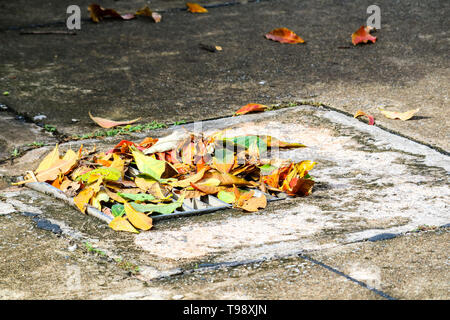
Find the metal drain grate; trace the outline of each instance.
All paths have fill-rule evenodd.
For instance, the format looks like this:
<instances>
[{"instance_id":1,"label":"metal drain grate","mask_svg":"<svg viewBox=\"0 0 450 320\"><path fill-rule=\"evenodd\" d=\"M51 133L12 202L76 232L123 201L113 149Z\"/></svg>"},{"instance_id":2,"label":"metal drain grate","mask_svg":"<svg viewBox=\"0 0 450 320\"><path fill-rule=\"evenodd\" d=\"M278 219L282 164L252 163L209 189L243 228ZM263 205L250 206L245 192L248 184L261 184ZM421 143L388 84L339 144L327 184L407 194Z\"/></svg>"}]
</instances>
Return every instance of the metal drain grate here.
<instances>
[{"instance_id":1,"label":"metal drain grate","mask_svg":"<svg viewBox=\"0 0 450 320\"><path fill-rule=\"evenodd\" d=\"M151 214L152 221L157 221L166 219L211 213L220 210L231 208L233 206L212 195L208 195L197 198L184 199L182 206L177 209L171 214ZM33 182L25 184L27 187L34 190L64 201L72 206L76 207L73 198L69 197L62 191L45 182ZM86 213L99 219L109 224L113 218L105 214L96 208L91 206L87 205L86 209ZM281 193L276 196L261 192L260 190L254 190L256 196L260 196L264 194L266 197L268 202L285 199L288 195ZM179 199L179 195L173 193L172 201L175 202Z\"/></svg>"}]
</instances>

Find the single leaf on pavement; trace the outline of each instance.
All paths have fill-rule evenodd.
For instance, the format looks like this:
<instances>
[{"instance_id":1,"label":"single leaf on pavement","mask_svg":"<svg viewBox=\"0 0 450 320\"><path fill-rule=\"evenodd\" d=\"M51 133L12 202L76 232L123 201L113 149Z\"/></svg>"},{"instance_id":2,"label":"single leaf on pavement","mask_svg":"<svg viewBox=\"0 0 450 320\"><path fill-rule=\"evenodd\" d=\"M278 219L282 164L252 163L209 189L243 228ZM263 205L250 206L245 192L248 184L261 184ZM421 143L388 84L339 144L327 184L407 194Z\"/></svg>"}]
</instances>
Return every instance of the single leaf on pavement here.
<instances>
[{"instance_id":1,"label":"single leaf on pavement","mask_svg":"<svg viewBox=\"0 0 450 320\"><path fill-rule=\"evenodd\" d=\"M130 223L127 219L121 216L117 216L109 223L109 227L114 230L117 231L125 231L135 233L139 233Z\"/></svg>"},{"instance_id":2,"label":"single leaf on pavement","mask_svg":"<svg viewBox=\"0 0 450 320\"><path fill-rule=\"evenodd\" d=\"M125 202L124 205L126 216L128 219L133 225L135 227L142 230L147 230L151 229L152 225L152 218L149 217L145 214L136 210L127 202Z\"/></svg>"},{"instance_id":3,"label":"single leaf on pavement","mask_svg":"<svg viewBox=\"0 0 450 320\"><path fill-rule=\"evenodd\" d=\"M282 27L284 28L278 28L273 30L265 35L266 38L270 40L277 41L281 43L288 43L292 44L303 43L305 42L302 38L297 35L292 31L287 28Z\"/></svg>"},{"instance_id":4,"label":"single leaf on pavement","mask_svg":"<svg viewBox=\"0 0 450 320\"><path fill-rule=\"evenodd\" d=\"M99 117L94 117L89 111L89 115L91 119L101 127L106 129L111 128L116 126L132 124L140 120L142 118L140 117L132 120L126 121L115 121Z\"/></svg>"},{"instance_id":5,"label":"single leaf on pavement","mask_svg":"<svg viewBox=\"0 0 450 320\"><path fill-rule=\"evenodd\" d=\"M376 37L370 35L370 30L374 29L373 28L373 27L362 25L356 32L352 34L352 41L353 45L356 45L360 43L368 43L366 42L370 41L373 43L375 43L377 39Z\"/></svg>"},{"instance_id":6,"label":"single leaf on pavement","mask_svg":"<svg viewBox=\"0 0 450 320\"><path fill-rule=\"evenodd\" d=\"M162 17L161 16L159 13L151 11L148 6L145 7L135 12L136 15L151 17L154 21L156 23L160 22Z\"/></svg>"},{"instance_id":7,"label":"single leaf on pavement","mask_svg":"<svg viewBox=\"0 0 450 320\"><path fill-rule=\"evenodd\" d=\"M410 119L421 109L415 109L409 110L405 112L389 111L379 108L380 112L386 117L390 119L399 119L403 121L405 121Z\"/></svg>"},{"instance_id":8,"label":"single leaf on pavement","mask_svg":"<svg viewBox=\"0 0 450 320\"><path fill-rule=\"evenodd\" d=\"M250 104L245 105L235 112L235 115L241 115L249 113L261 112L265 111L268 107L268 106L260 104L252 103L248 103Z\"/></svg>"},{"instance_id":9,"label":"single leaf on pavement","mask_svg":"<svg viewBox=\"0 0 450 320\"><path fill-rule=\"evenodd\" d=\"M93 22L97 23L102 20L106 17L118 18L120 19L127 20L135 18L134 14L130 14L120 15L116 10L112 9L105 9L97 4L92 4L88 6L88 10L90 13L90 18L91 18Z\"/></svg>"},{"instance_id":10,"label":"single leaf on pavement","mask_svg":"<svg viewBox=\"0 0 450 320\"><path fill-rule=\"evenodd\" d=\"M193 13L205 13L209 11L200 5L196 3L186 2L187 10Z\"/></svg>"},{"instance_id":11,"label":"single leaf on pavement","mask_svg":"<svg viewBox=\"0 0 450 320\"><path fill-rule=\"evenodd\" d=\"M375 121L373 116L367 114L361 110L359 110L355 113L354 118L356 118L360 116L366 116L369 120L368 124L370 125L374 125Z\"/></svg>"}]
</instances>

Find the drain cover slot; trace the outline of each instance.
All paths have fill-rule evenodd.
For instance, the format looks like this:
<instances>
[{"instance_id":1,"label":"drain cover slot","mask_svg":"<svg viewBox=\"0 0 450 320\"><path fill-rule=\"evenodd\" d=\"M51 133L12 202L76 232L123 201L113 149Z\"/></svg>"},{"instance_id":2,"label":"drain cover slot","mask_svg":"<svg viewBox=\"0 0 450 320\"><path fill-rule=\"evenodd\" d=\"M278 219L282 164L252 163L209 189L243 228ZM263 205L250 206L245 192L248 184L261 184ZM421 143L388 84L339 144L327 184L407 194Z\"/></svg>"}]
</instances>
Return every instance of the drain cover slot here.
<instances>
[{"instance_id":1,"label":"drain cover slot","mask_svg":"<svg viewBox=\"0 0 450 320\"><path fill-rule=\"evenodd\" d=\"M208 195L197 198L184 199L182 206L177 209L171 214L151 214L150 217L155 221L164 220L166 219L211 213L220 210L232 208L232 205L227 203L212 195ZM25 185L31 189L64 201L74 207L76 207L73 198L69 197L62 191L45 182L32 182ZM93 216L109 224L113 218L94 207L87 205L86 208L86 213L91 216ZM268 202L285 199L288 195L281 193L276 196L261 192L260 190L255 190L255 195L258 196L265 195ZM176 202L180 196L173 192L172 202Z\"/></svg>"}]
</instances>

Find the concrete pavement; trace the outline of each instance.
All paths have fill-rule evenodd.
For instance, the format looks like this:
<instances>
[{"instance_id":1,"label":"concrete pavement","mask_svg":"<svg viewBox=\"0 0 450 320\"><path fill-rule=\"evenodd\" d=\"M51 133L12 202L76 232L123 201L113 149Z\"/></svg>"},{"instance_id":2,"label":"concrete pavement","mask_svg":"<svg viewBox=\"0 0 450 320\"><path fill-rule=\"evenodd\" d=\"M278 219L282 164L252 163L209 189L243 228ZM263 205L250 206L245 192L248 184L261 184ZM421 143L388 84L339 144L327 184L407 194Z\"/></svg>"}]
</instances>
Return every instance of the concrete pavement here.
<instances>
[{"instance_id":1,"label":"concrete pavement","mask_svg":"<svg viewBox=\"0 0 450 320\"><path fill-rule=\"evenodd\" d=\"M149 7L163 11L163 22L156 24L145 20L89 22L86 9L90 1L78 1L83 13L82 29L75 36L53 35L20 35L20 30L61 30L65 15L66 1L36 1L24 15L19 2L0 4L3 18L0 24L3 41L0 50L0 91L9 91L9 96L0 96L1 152L0 179L1 263L0 295L1 299L72 298L187 299L389 299L448 299L448 225L449 190L448 125L449 41L445 26L450 6L444 1L379 2L383 22L376 44L353 47L349 37L366 19L367 1L338 4L334 1L297 2L282 0L214 7L205 15L195 15L176 9L185 7L182 1L154 1ZM87 116L90 109L95 115L120 120L142 116L146 122L198 121L213 118L223 118L201 123L205 131L231 127L231 133L267 133L283 140L305 143L309 148L286 152L283 156L297 160L310 159L319 162L313 173L318 184L310 197L276 202L254 215L232 210L162 222L152 230L136 236L114 232L100 222L35 191L9 186L9 182L30 169L59 141L63 148L94 145L106 149L123 137L77 141L66 138L73 134L81 135L98 129ZM284 45L264 39L264 33L281 26L289 27L308 42L303 45ZM251 101L290 108L253 115L229 118L236 109ZM420 113L410 121L384 119L376 108L386 104L403 111L420 107ZM144 1L105 1L99 4L125 12L145 6ZM379 127L371 127L351 116L359 108L373 114ZM169 134L171 128L125 136L130 140ZM223 52L211 53L197 47L200 42L223 46ZM37 221L59 226L61 233L41 229ZM31 24L49 24L39 29ZM86 242L99 250L88 250Z\"/></svg>"}]
</instances>

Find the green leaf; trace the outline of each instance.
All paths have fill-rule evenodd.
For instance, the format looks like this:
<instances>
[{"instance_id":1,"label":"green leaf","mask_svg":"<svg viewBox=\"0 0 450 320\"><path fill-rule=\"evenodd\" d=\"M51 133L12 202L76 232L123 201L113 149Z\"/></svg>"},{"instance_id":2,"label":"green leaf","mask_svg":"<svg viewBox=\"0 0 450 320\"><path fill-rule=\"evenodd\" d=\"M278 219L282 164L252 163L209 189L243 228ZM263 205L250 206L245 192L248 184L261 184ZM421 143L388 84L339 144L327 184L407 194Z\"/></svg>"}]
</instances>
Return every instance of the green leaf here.
<instances>
[{"instance_id":1,"label":"green leaf","mask_svg":"<svg viewBox=\"0 0 450 320\"><path fill-rule=\"evenodd\" d=\"M258 136L254 136L248 135L250 136L239 136L231 138L225 138L222 140L226 141L230 141L237 145L246 148L244 149L248 149L250 145L256 143L258 147L260 153L265 153L267 150L267 145L265 141Z\"/></svg>"},{"instance_id":2,"label":"green leaf","mask_svg":"<svg viewBox=\"0 0 450 320\"><path fill-rule=\"evenodd\" d=\"M138 211L143 212L156 212L162 214L168 214L172 213L178 208L182 206L184 199L184 197L179 197L181 198L177 201L172 203L164 204L159 204L155 205L151 204L140 204L135 202L131 203L130 203L133 208Z\"/></svg>"},{"instance_id":3,"label":"green leaf","mask_svg":"<svg viewBox=\"0 0 450 320\"><path fill-rule=\"evenodd\" d=\"M123 193L118 192L117 194L122 197L125 198L136 201L140 201L141 202L155 200L155 198L153 195L144 193L135 194Z\"/></svg>"},{"instance_id":4,"label":"green leaf","mask_svg":"<svg viewBox=\"0 0 450 320\"><path fill-rule=\"evenodd\" d=\"M140 172L151 177L152 178L160 182L161 176L165 170L166 166L166 162L161 160L154 159L153 157L144 155L142 152L133 147L132 146L131 150L137 166Z\"/></svg>"},{"instance_id":5,"label":"green leaf","mask_svg":"<svg viewBox=\"0 0 450 320\"><path fill-rule=\"evenodd\" d=\"M93 175L97 175L102 176L104 180L110 180L115 181L120 179L121 178L121 174L120 170L117 169L112 167L100 167L102 168L95 169L88 172L76 178L77 182L78 181L82 180L84 182L88 181L91 176Z\"/></svg>"},{"instance_id":6,"label":"green leaf","mask_svg":"<svg viewBox=\"0 0 450 320\"><path fill-rule=\"evenodd\" d=\"M122 204L116 203L118 204L114 204L111 208L111 213L112 213L114 217L123 216L125 213L124 205Z\"/></svg>"},{"instance_id":7,"label":"green leaf","mask_svg":"<svg viewBox=\"0 0 450 320\"><path fill-rule=\"evenodd\" d=\"M217 197L221 200L227 203L233 203L237 200L236 199L234 192L231 192L222 190L218 192Z\"/></svg>"}]
</instances>

